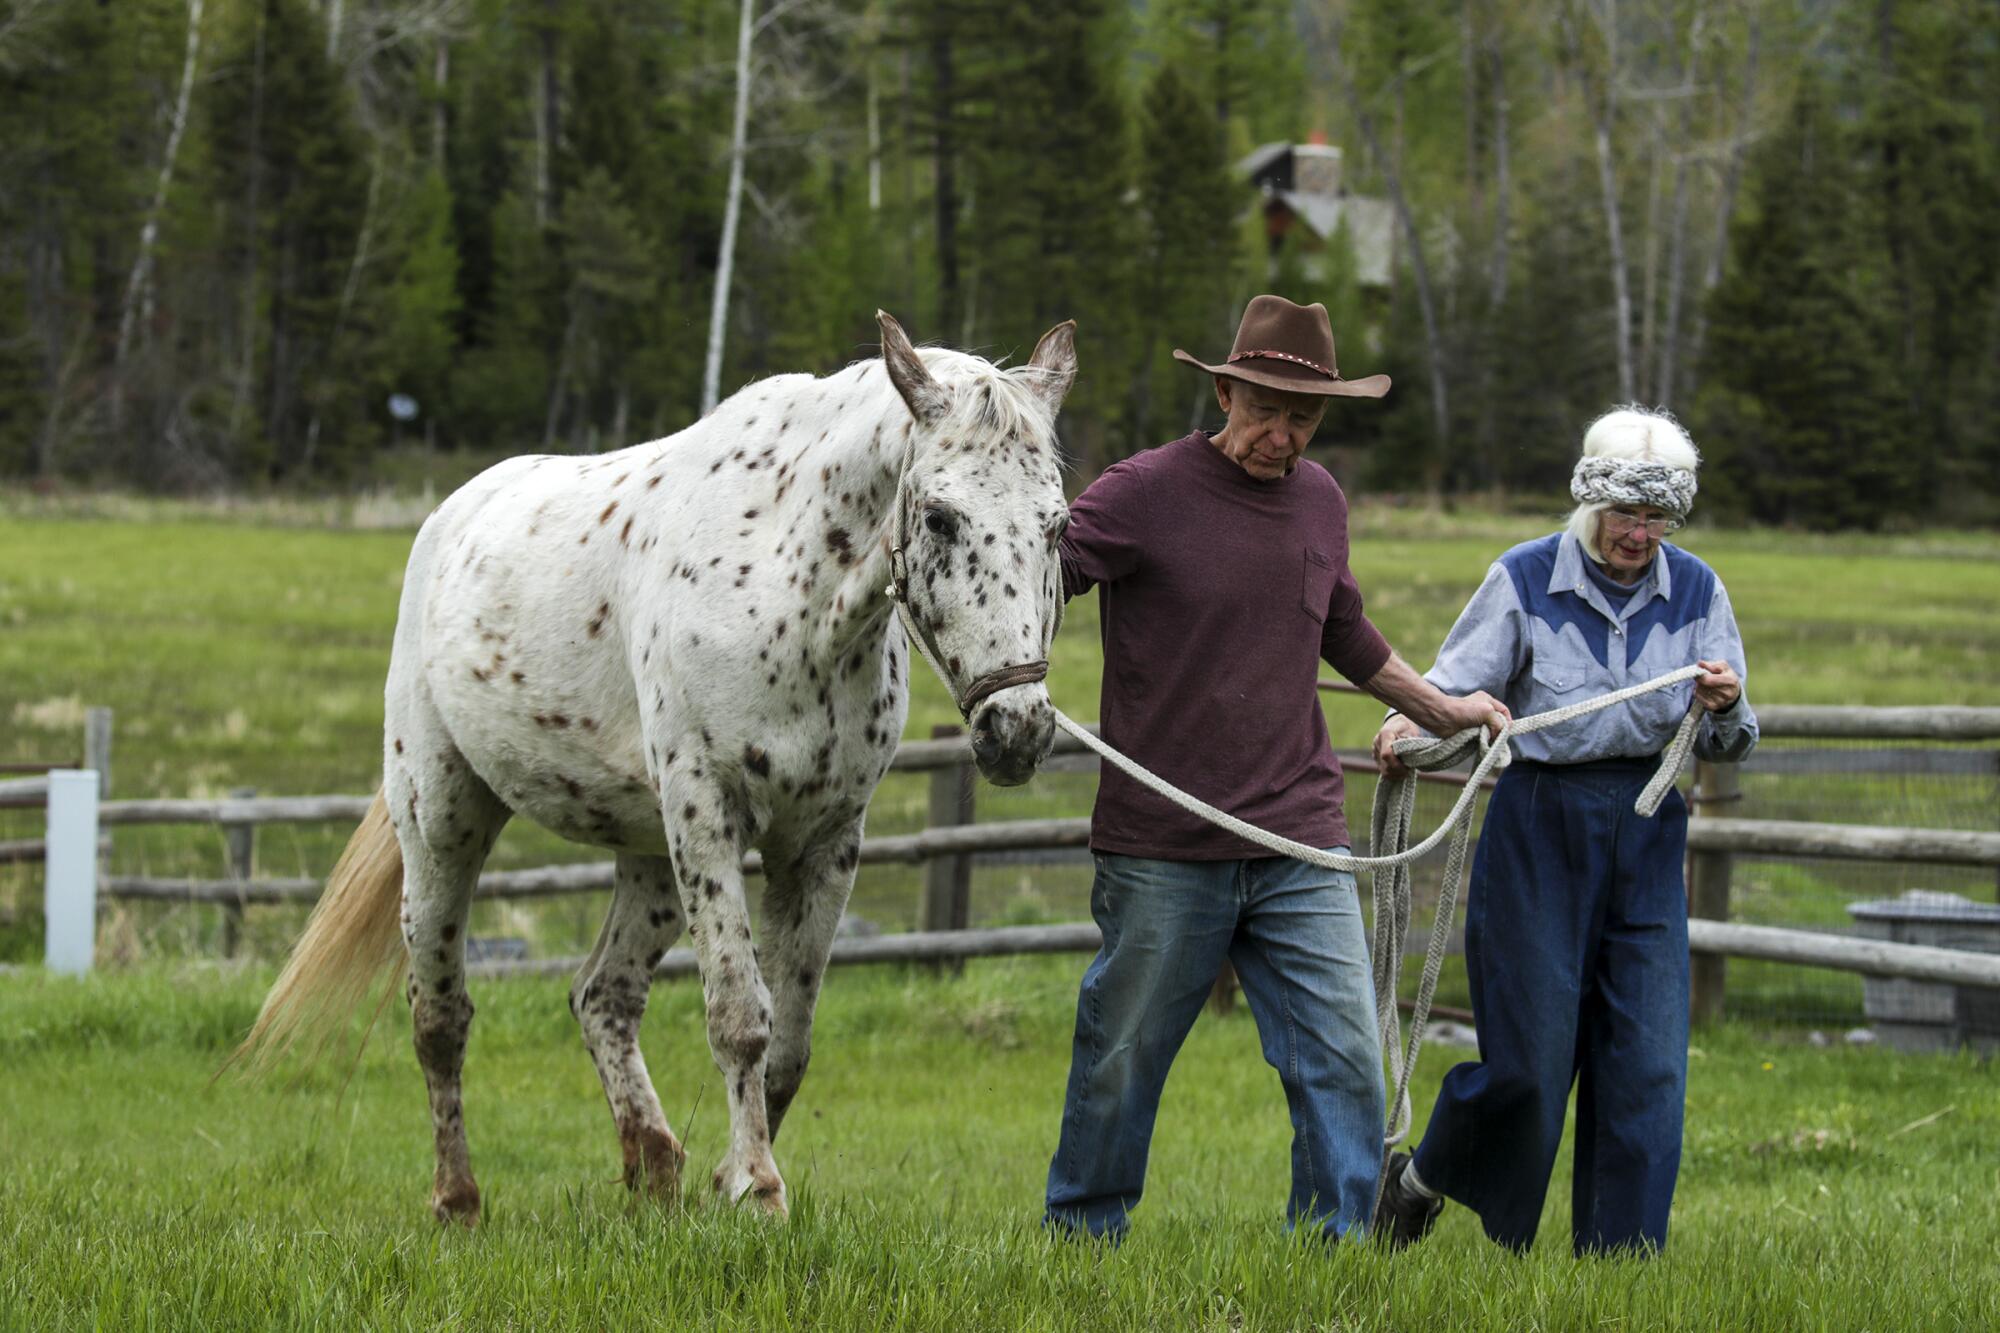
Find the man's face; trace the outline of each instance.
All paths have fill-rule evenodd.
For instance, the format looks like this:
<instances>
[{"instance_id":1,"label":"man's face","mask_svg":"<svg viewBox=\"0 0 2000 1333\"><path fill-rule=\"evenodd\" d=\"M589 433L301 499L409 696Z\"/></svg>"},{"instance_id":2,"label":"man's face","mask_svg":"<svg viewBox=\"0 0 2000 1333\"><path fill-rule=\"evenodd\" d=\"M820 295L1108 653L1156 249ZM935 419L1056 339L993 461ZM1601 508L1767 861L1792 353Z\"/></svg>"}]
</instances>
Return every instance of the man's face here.
<instances>
[{"instance_id":1,"label":"man's face","mask_svg":"<svg viewBox=\"0 0 2000 1333\"><path fill-rule=\"evenodd\" d=\"M1225 455L1258 480L1276 480L1293 470L1325 413L1326 399L1322 396L1290 393L1251 383L1220 377L1216 381L1217 399L1229 422L1219 441Z\"/></svg>"}]
</instances>

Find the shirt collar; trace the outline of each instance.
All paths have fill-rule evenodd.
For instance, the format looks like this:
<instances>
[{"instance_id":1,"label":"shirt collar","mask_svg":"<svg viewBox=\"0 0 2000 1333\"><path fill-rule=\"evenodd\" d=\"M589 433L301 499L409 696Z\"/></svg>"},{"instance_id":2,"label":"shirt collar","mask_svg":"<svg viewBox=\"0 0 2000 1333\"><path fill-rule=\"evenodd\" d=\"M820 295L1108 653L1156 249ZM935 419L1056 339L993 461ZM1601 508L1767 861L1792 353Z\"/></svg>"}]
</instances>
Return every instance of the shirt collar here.
<instances>
[{"instance_id":1,"label":"shirt collar","mask_svg":"<svg viewBox=\"0 0 2000 1333\"><path fill-rule=\"evenodd\" d=\"M1546 591L1551 594L1566 591L1577 593L1614 620L1622 618L1610 611L1587 577L1583 565L1587 558L1577 537L1566 530L1561 540ZM1665 600L1671 596L1671 578L1664 541L1656 552L1647 577L1624 608L1628 616L1654 597Z\"/></svg>"}]
</instances>

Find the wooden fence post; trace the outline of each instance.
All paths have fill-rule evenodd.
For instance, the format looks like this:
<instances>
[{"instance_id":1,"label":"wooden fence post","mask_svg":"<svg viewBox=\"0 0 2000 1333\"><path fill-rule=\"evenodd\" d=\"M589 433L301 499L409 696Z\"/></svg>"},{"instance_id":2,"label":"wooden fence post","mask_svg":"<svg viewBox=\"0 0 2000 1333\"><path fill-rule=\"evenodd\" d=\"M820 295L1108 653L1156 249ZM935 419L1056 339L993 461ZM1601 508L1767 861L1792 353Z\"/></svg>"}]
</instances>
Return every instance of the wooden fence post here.
<instances>
[{"instance_id":1,"label":"wooden fence post","mask_svg":"<svg viewBox=\"0 0 2000 1333\"><path fill-rule=\"evenodd\" d=\"M98 774L100 800L108 800L111 795L111 762L113 710L107 707L94 707L86 710L83 767Z\"/></svg>"},{"instance_id":2,"label":"wooden fence post","mask_svg":"<svg viewBox=\"0 0 2000 1333\"><path fill-rule=\"evenodd\" d=\"M247 883L254 876L256 828L255 823L228 823L223 826L227 850L228 878L239 883ZM225 958L234 958L239 946L244 909L243 900L239 897L223 903L223 923L222 950ZM257 795L257 788L247 786L230 789L229 796L235 799L250 799Z\"/></svg>"},{"instance_id":3,"label":"wooden fence post","mask_svg":"<svg viewBox=\"0 0 2000 1333\"><path fill-rule=\"evenodd\" d=\"M927 931L964 930L969 924L970 854L933 857L927 864L923 928ZM975 823L974 770L970 761L932 771L927 826L931 828ZM962 727L942 723L932 728L932 739L949 739L964 735ZM954 973L962 969L962 960L954 960L948 965Z\"/></svg>"},{"instance_id":4,"label":"wooden fence post","mask_svg":"<svg viewBox=\"0 0 2000 1333\"><path fill-rule=\"evenodd\" d=\"M1688 859L1689 916L1727 922L1730 911L1730 885L1734 854L1715 851L1690 852ZM1700 954L1691 959L1690 1014L1695 1024L1719 1020L1724 1010L1726 984L1726 959L1719 954ZM1739 765L1697 761L1694 816L1729 814L1728 806L1741 799Z\"/></svg>"}]
</instances>

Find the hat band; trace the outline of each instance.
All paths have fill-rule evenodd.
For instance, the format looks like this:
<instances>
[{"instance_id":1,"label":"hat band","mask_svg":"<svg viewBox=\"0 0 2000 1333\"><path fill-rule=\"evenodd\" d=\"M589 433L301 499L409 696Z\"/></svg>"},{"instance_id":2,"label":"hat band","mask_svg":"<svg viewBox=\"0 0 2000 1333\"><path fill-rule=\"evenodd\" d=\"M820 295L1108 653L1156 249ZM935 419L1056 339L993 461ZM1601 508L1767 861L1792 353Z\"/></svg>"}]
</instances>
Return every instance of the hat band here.
<instances>
[{"instance_id":1,"label":"hat band","mask_svg":"<svg viewBox=\"0 0 2000 1333\"><path fill-rule=\"evenodd\" d=\"M1341 379L1335 371L1308 359L1283 351L1266 349L1235 352L1227 356L1227 363L1234 363L1240 360L1257 357L1270 357L1292 362L1309 368L1330 379Z\"/></svg>"}]
</instances>

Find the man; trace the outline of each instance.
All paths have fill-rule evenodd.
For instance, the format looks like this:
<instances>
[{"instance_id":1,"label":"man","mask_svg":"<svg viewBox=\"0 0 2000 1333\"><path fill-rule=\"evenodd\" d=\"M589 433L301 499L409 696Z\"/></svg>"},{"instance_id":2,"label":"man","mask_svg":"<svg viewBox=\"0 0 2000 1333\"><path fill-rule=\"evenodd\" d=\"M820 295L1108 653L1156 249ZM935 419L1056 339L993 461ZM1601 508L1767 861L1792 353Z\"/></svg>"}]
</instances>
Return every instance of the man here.
<instances>
[{"instance_id":1,"label":"man","mask_svg":"<svg viewBox=\"0 0 2000 1333\"><path fill-rule=\"evenodd\" d=\"M1348 562L1345 496L1326 470L1301 459L1331 397L1381 397L1389 378L1342 379L1326 310L1266 295L1249 304L1226 363L1209 366L1177 349L1175 357L1211 375L1227 425L1213 436L1200 431L1112 466L1078 498L1060 548L1066 598L1100 587L1105 661L1100 714L1105 740L1178 787L1263 829L1325 849L1347 847L1341 766L1331 752L1315 686L1320 660L1438 733L1503 723L1504 706L1484 692L1449 699L1401 660L1367 619ZM1281 1075L1294 1129L1288 1222L1340 1236L1366 1227L1382 1150L1384 1092L1367 953L1354 876L1275 856L1179 809L1107 765L1093 815L1093 913L1105 937L1082 982L1060 1142L1049 1170L1045 1218L1054 1229L1118 1239L1141 1195L1152 1127L1167 1072L1225 958L1234 964L1270 1061Z\"/></svg>"}]
</instances>

